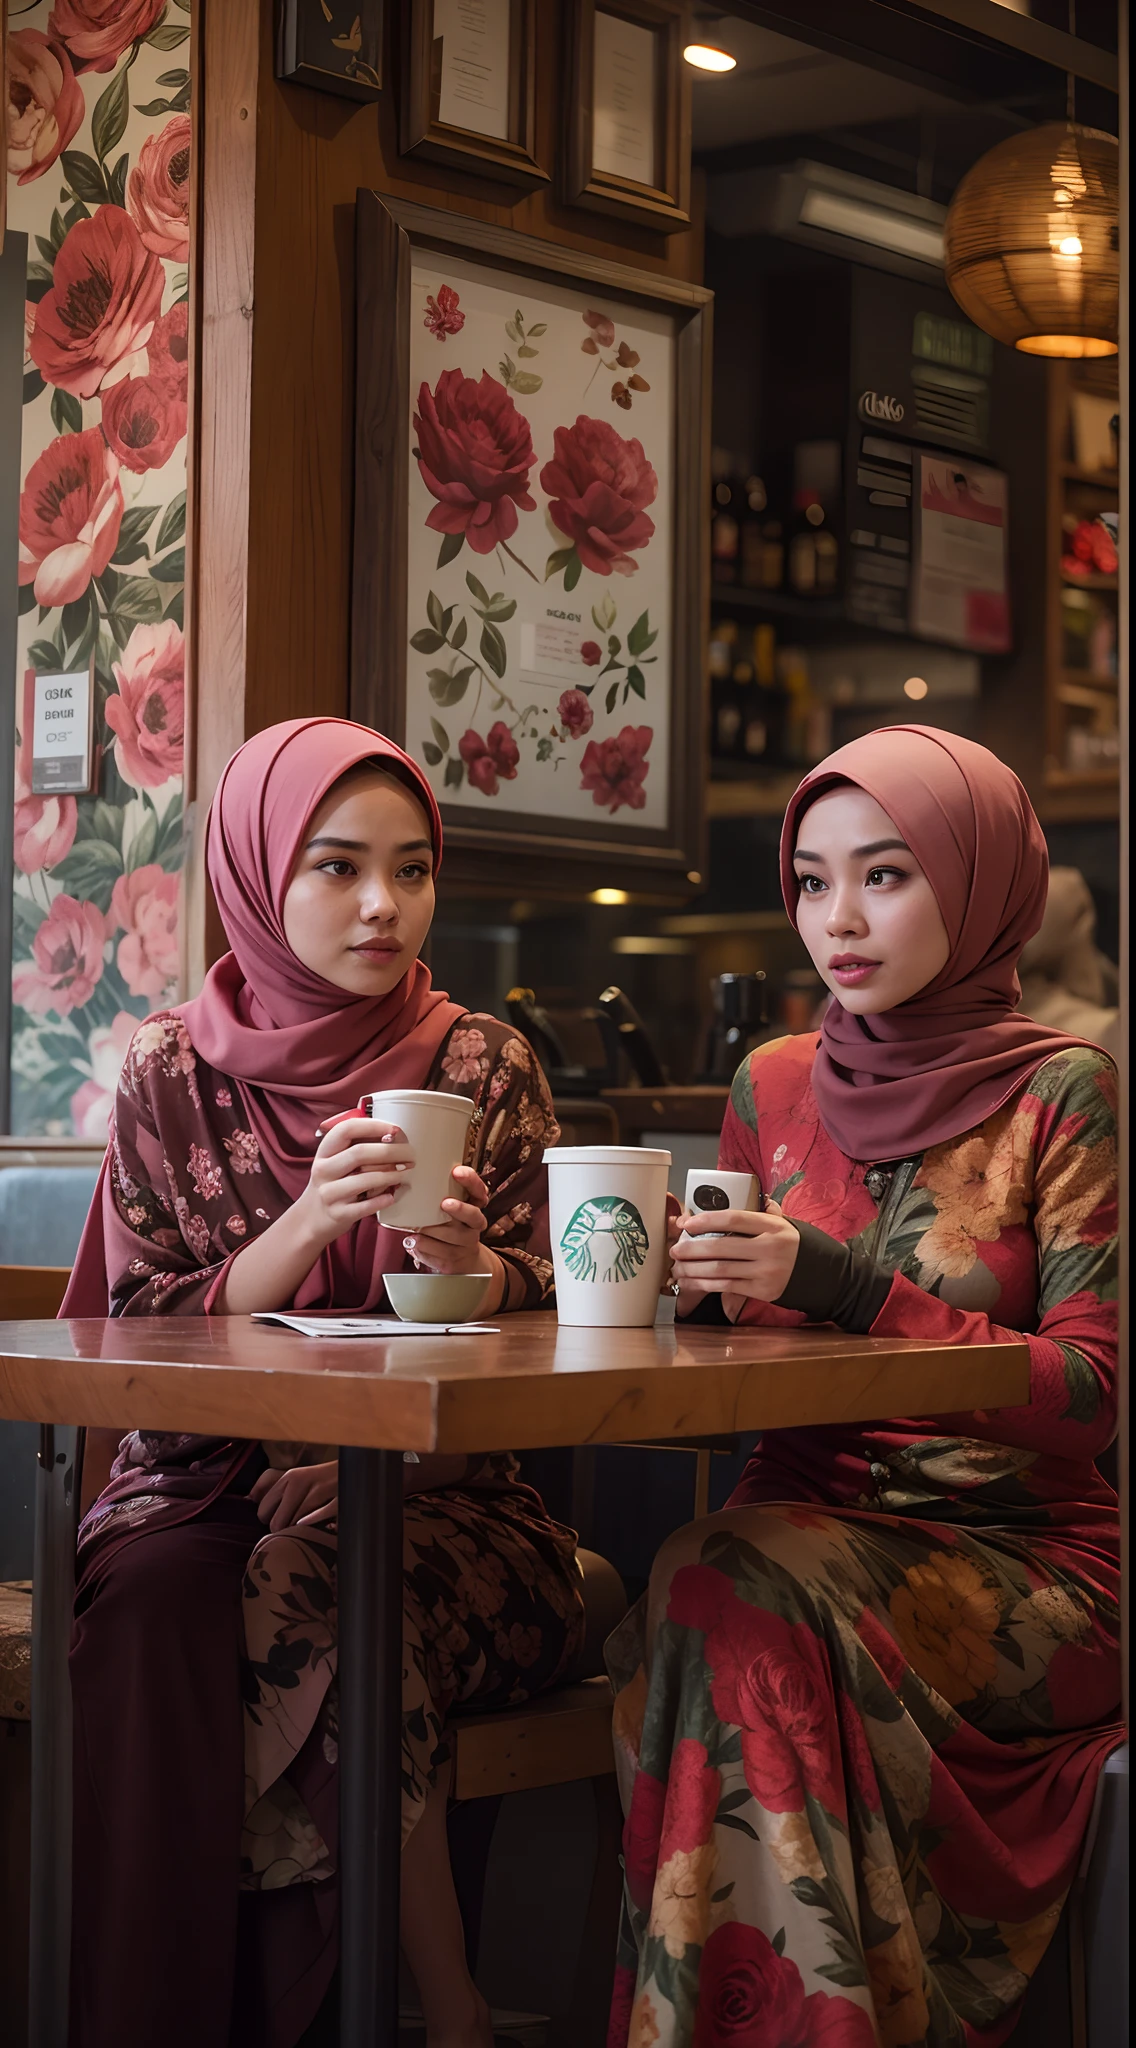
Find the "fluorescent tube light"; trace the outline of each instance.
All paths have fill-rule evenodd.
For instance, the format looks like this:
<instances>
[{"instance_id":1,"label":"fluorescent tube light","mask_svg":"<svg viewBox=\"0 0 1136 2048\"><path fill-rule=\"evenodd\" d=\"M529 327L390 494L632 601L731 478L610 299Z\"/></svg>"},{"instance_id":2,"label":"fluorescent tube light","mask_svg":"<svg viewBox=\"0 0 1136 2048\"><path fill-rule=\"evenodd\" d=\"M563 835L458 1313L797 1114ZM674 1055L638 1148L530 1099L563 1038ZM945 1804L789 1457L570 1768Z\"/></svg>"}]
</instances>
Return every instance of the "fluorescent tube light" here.
<instances>
[{"instance_id":1,"label":"fluorescent tube light","mask_svg":"<svg viewBox=\"0 0 1136 2048\"><path fill-rule=\"evenodd\" d=\"M943 237L940 229L906 214L894 213L834 191L813 187L803 193L798 218L802 224L941 266L943 262Z\"/></svg>"}]
</instances>

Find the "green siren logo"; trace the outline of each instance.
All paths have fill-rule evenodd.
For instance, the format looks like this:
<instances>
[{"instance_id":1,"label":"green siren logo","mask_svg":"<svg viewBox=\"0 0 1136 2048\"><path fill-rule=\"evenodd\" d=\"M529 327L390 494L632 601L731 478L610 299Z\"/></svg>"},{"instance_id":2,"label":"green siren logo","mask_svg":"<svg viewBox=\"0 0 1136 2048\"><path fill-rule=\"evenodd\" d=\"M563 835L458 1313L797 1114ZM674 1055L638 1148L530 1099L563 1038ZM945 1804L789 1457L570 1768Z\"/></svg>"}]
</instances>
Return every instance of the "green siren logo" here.
<instances>
[{"instance_id":1,"label":"green siren logo","mask_svg":"<svg viewBox=\"0 0 1136 2048\"><path fill-rule=\"evenodd\" d=\"M578 1282L607 1282L633 1279L645 1265L649 1247L648 1235L640 1215L634 1205L623 1196L596 1196L582 1203L576 1210L561 1239L561 1247L568 1270Z\"/></svg>"}]
</instances>

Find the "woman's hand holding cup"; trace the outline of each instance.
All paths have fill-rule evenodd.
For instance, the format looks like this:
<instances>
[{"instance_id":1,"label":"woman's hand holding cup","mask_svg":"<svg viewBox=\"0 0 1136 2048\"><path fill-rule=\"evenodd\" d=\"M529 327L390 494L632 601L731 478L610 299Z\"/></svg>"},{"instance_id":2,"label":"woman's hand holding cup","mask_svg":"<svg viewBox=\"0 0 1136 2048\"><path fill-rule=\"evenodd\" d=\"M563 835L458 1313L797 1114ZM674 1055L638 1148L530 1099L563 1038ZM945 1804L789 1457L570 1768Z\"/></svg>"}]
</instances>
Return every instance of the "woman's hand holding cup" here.
<instances>
[{"instance_id":1,"label":"woman's hand holding cup","mask_svg":"<svg viewBox=\"0 0 1136 2048\"><path fill-rule=\"evenodd\" d=\"M329 1120L319 1126L320 1140L312 1164L308 1186L298 1202L315 1237L326 1246L348 1231L364 1216L377 1216L381 1222L383 1209L392 1205L415 1158L399 1126L359 1114Z\"/></svg>"},{"instance_id":2,"label":"woman's hand holding cup","mask_svg":"<svg viewBox=\"0 0 1136 2048\"><path fill-rule=\"evenodd\" d=\"M689 1315L705 1295L721 1294L726 1315L733 1322L747 1299L775 1302L789 1282L801 1242L795 1225L783 1216L777 1204L770 1201L762 1212L729 1209L696 1214L684 1211L671 1247L672 1269L679 1288L678 1315Z\"/></svg>"}]
</instances>

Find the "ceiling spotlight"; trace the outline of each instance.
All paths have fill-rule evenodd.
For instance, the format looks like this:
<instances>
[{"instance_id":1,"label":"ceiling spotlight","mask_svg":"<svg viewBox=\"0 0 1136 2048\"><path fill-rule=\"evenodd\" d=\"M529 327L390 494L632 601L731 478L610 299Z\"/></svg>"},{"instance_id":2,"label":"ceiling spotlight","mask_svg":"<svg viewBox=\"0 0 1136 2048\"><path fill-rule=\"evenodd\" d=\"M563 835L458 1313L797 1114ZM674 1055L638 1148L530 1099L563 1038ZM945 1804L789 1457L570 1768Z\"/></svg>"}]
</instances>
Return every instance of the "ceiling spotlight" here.
<instances>
[{"instance_id":1,"label":"ceiling spotlight","mask_svg":"<svg viewBox=\"0 0 1136 2048\"><path fill-rule=\"evenodd\" d=\"M909 677L903 684L904 694L910 699L918 701L924 699L928 694L929 686L926 680L921 677Z\"/></svg>"},{"instance_id":2,"label":"ceiling spotlight","mask_svg":"<svg viewBox=\"0 0 1136 2048\"><path fill-rule=\"evenodd\" d=\"M630 902L630 897L628 892L621 889L610 888L598 888L591 892L589 900L596 905L613 906L625 905Z\"/></svg>"},{"instance_id":3,"label":"ceiling spotlight","mask_svg":"<svg viewBox=\"0 0 1136 2048\"><path fill-rule=\"evenodd\" d=\"M686 46L683 53L685 61L695 68L708 73L725 74L736 68L737 59L721 48L709 44L693 43Z\"/></svg>"}]
</instances>

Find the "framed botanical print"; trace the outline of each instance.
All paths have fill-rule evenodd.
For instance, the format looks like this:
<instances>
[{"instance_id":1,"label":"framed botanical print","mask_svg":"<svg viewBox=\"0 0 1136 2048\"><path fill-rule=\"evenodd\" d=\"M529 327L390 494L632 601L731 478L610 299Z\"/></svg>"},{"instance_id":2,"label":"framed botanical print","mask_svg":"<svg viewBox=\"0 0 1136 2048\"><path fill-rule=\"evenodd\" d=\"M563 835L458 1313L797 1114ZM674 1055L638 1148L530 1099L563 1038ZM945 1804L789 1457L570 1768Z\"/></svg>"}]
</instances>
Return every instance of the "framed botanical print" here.
<instances>
[{"instance_id":1,"label":"framed botanical print","mask_svg":"<svg viewBox=\"0 0 1136 2048\"><path fill-rule=\"evenodd\" d=\"M624 217L669 234L690 226L691 75L682 58L689 9L685 0L577 0L566 10L567 70L562 156L563 196L572 204Z\"/></svg>"},{"instance_id":2,"label":"framed botanical print","mask_svg":"<svg viewBox=\"0 0 1136 2048\"><path fill-rule=\"evenodd\" d=\"M529 189L550 180L536 153L536 54L537 0L402 0L403 55L400 106L400 148L403 154L427 158Z\"/></svg>"},{"instance_id":3,"label":"framed botanical print","mask_svg":"<svg viewBox=\"0 0 1136 2048\"><path fill-rule=\"evenodd\" d=\"M460 873L501 876L501 853L517 857L517 877L547 884L570 868L574 887L638 867L680 886L701 863L703 723L704 519L711 295L698 286L652 276L476 221L361 192L358 201L356 468L351 715L395 737L425 768L441 804Z\"/></svg>"},{"instance_id":4,"label":"framed botanical print","mask_svg":"<svg viewBox=\"0 0 1136 2048\"><path fill-rule=\"evenodd\" d=\"M385 0L278 0L276 74L279 79L359 100L374 100L382 87L382 49Z\"/></svg>"}]
</instances>

